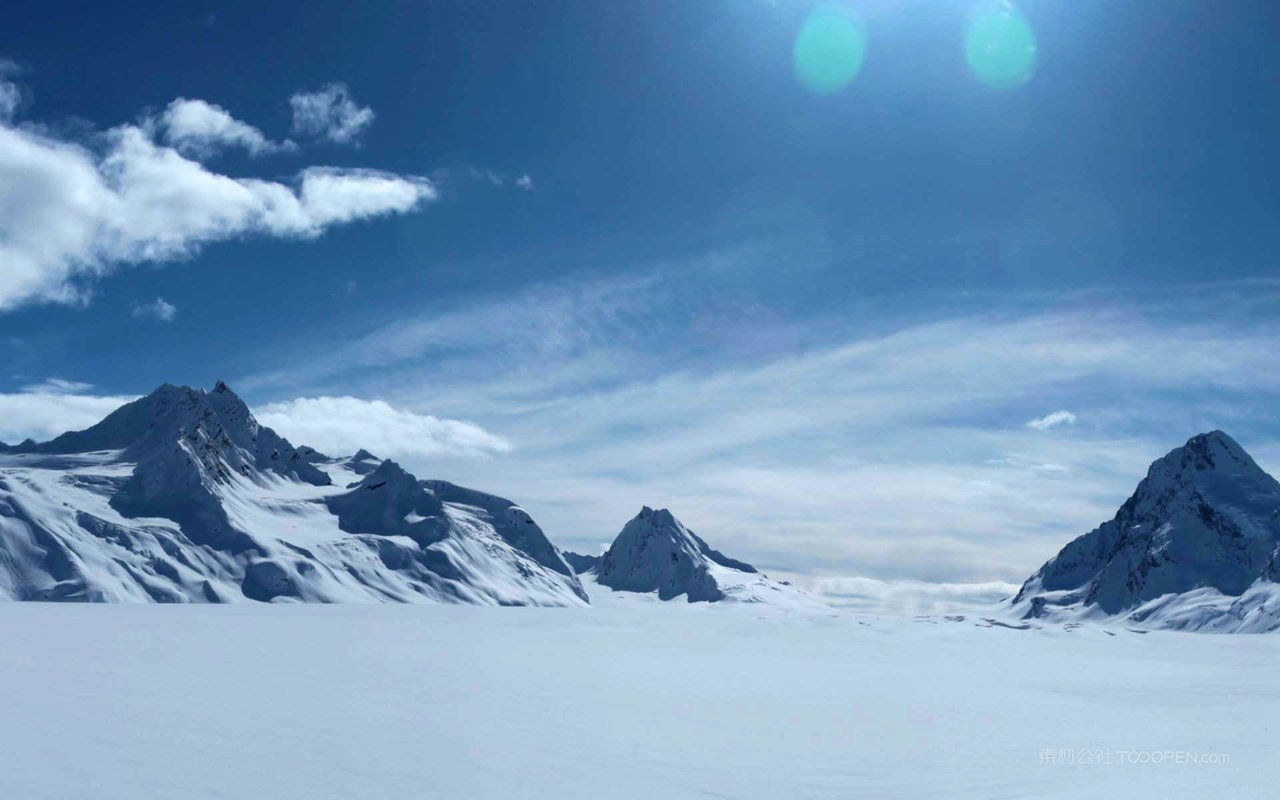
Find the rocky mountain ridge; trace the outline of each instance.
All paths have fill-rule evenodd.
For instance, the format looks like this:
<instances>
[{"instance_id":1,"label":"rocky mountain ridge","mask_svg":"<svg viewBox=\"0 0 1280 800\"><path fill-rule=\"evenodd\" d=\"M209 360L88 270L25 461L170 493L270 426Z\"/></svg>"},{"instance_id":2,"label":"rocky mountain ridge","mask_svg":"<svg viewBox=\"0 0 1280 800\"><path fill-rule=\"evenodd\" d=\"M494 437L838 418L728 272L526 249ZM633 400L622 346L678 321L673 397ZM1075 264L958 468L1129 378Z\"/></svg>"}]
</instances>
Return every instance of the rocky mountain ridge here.
<instances>
[{"instance_id":1,"label":"rocky mountain ridge","mask_svg":"<svg viewBox=\"0 0 1280 800\"><path fill-rule=\"evenodd\" d=\"M364 452L339 460L293 444L257 422L242 400L220 381L211 392L169 385L118 409L95 426L42 442L0 448L0 598L50 600L192 602L273 601L425 601L539 605L583 605L588 598L574 573L529 515L510 501L441 481L421 481L396 464Z\"/></svg>"}]
</instances>

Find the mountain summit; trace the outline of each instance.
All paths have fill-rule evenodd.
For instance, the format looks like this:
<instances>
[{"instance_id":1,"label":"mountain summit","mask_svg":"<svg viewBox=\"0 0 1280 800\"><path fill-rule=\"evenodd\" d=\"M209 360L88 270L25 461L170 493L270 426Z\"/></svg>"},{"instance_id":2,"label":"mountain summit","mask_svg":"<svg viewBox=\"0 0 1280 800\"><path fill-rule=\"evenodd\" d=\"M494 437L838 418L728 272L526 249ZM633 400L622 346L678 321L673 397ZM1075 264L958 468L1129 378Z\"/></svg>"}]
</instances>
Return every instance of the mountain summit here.
<instances>
[{"instance_id":1,"label":"mountain summit","mask_svg":"<svg viewBox=\"0 0 1280 800\"><path fill-rule=\"evenodd\" d=\"M1133 621L1180 627L1222 626L1211 621L1227 598L1255 597L1280 575L1280 483L1263 471L1233 438L1218 430L1196 436L1152 464L1146 477L1110 521L1071 542L1024 584L1012 603L1027 616L1052 618L1072 614L1095 615L1125 615ZM1240 614L1245 610L1238 602L1226 602L1227 613Z\"/></svg>"},{"instance_id":2,"label":"mountain summit","mask_svg":"<svg viewBox=\"0 0 1280 800\"><path fill-rule=\"evenodd\" d=\"M147 396L124 405L89 429L63 434L48 442L39 444L29 442L7 449L11 452L62 454L120 450L134 460L144 460L178 445L202 463L215 478L231 471L243 473L253 469L266 469L320 485L330 482L325 474L309 465L303 457L310 449L295 449L287 440L259 424L242 400L220 380L211 392L166 383Z\"/></svg>"},{"instance_id":3,"label":"mountain summit","mask_svg":"<svg viewBox=\"0 0 1280 800\"><path fill-rule=\"evenodd\" d=\"M462 602L520 605L582 605L588 601L579 580L531 518L512 502L440 481L421 481L398 465L361 451L349 459L333 459L292 443L258 423L242 400L221 381L210 392L169 384L118 409L95 426L50 440L0 449L0 598L87 601L228 602L236 600Z\"/></svg>"},{"instance_id":4,"label":"mountain summit","mask_svg":"<svg viewBox=\"0 0 1280 800\"><path fill-rule=\"evenodd\" d=\"M732 600L747 602L786 602L791 604L808 602L804 595L786 584L770 580L747 563L730 558L712 548L666 509L655 510L646 506L626 524L595 567L596 583L617 591L656 593L660 600L669 600L684 594L688 602Z\"/></svg>"}]
</instances>

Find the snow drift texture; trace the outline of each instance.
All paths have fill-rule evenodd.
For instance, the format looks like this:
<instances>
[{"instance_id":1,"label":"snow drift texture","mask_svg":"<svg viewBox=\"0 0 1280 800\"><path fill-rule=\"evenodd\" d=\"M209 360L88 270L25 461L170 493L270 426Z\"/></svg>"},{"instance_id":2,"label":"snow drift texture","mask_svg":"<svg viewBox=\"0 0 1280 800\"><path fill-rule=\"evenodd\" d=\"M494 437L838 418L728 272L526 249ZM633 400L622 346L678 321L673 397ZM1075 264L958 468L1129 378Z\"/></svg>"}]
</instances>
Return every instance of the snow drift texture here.
<instances>
[{"instance_id":1,"label":"snow drift texture","mask_svg":"<svg viewBox=\"0 0 1280 800\"><path fill-rule=\"evenodd\" d=\"M750 565L728 557L713 549L665 509L654 510L646 506L622 530L594 567L597 582L616 591L656 593L661 600L668 600L684 595L689 602L730 600L757 602L809 604L807 596L784 583L770 580ZM579 561L584 565L590 565L590 561Z\"/></svg>"},{"instance_id":2,"label":"snow drift texture","mask_svg":"<svg viewBox=\"0 0 1280 800\"><path fill-rule=\"evenodd\" d=\"M221 382L210 392L169 385L122 407L88 430L64 434L47 443L0 447L0 598L31 600L221 602L241 600L350 601L443 601L497 604L580 605L587 603L580 581L529 515L509 501L440 481L420 481L392 461L381 461L363 451L348 459L333 459L294 445L258 423L243 402Z\"/></svg>"},{"instance_id":3,"label":"snow drift texture","mask_svg":"<svg viewBox=\"0 0 1280 800\"><path fill-rule=\"evenodd\" d=\"M1062 620L1113 617L1142 626L1231 631L1268 631L1280 626L1280 483L1263 471L1237 443L1220 430L1197 436L1152 464L1146 477L1113 519L1070 543L1025 583L1012 604L1023 616Z\"/></svg>"}]
</instances>

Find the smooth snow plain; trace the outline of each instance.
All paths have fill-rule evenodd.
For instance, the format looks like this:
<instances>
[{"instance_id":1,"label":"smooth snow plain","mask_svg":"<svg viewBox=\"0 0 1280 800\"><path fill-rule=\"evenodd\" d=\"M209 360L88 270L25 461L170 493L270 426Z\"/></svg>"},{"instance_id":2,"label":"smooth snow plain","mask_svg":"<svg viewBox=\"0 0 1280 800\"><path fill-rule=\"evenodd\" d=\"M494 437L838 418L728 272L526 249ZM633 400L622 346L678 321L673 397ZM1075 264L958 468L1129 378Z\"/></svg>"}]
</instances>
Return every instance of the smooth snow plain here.
<instances>
[{"instance_id":1,"label":"smooth snow plain","mask_svg":"<svg viewBox=\"0 0 1280 800\"><path fill-rule=\"evenodd\" d=\"M721 603L664 602L589 585L591 608L507 608L449 605L102 605L0 602L0 798L42 799L443 797L448 798L1080 798L1273 798L1280 774L1271 725L1280 717L1280 637L1129 631L1090 625L1023 630L991 626L980 617L899 619Z\"/></svg>"}]
</instances>

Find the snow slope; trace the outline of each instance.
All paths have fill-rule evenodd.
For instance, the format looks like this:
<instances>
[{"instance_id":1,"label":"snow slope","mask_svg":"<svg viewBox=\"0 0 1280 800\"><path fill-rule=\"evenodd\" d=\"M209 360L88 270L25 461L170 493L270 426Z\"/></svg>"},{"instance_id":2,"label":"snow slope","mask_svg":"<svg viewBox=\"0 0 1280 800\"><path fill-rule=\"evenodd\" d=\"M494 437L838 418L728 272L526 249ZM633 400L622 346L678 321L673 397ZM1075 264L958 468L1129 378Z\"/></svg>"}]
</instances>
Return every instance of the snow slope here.
<instances>
[{"instance_id":1,"label":"snow slope","mask_svg":"<svg viewBox=\"0 0 1280 800\"><path fill-rule=\"evenodd\" d=\"M684 594L688 602L729 600L750 603L768 603L800 606L819 605L804 593L783 582L773 581L750 565L730 558L713 549L665 509L655 510L645 506L620 532L593 570L595 582L616 591L654 593L662 600L669 600Z\"/></svg>"},{"instance_id":2,"label":"snow slope","mask_svg":"<svg viewBox=\"0 0 1280 800\"><path fill-rule=\"evenodd\" d=\"M1280 483L1263 471L1235 441L1220 431L1199 435L1152 464L1148 474L1113 519L1070 543L1026 582L1012 602L1013 611L1023 616L1059 621L1122 618L1126 624L1196 630L1265 632L1280 627L1280 524Z\"/></svg>"},{"instance_id":3,"label":"snow slope","mask_svg":"<svg viewBox=\"0 0 1280 800\"><path fill-rule=\"evenodd\" d=\"M348 601L582 605L587 599L579 581L532 519L510 501L436 481L420 481L389 460L383 463L364 451L349 459L329 459L308 448L297 448L257 422L242 401L221 382L212 392L168 385L114 412L96 426L39 444L29 442L0 451L0 599L117 602Z\"/></svg>"},{"instance_id":4,"label":"snow slope","mask_svg":"<svg viewBox=\"0 0 1280 800\"><path fill-rule=\"evenodd\" d=\"M1274 797L1280 766L1269 731L1280 711L1275 675L1280 637L1212 637L1169 632L1108 634L1099 628L1026 630L838 615L775 614L768 606L722 603L668 603L616 592L618 603L587 608L507 609L454 605L100 605L0 603L0 721L0 791L0 797L26 800L175 798L312 800L430 796L473 800L556 799L916 800L920 798L1189 800Z\"/></svg>"}]
</instances>

